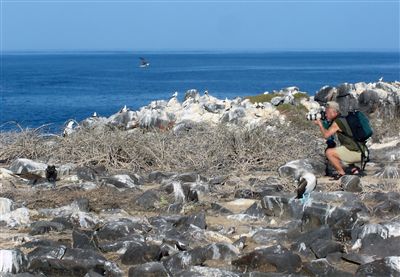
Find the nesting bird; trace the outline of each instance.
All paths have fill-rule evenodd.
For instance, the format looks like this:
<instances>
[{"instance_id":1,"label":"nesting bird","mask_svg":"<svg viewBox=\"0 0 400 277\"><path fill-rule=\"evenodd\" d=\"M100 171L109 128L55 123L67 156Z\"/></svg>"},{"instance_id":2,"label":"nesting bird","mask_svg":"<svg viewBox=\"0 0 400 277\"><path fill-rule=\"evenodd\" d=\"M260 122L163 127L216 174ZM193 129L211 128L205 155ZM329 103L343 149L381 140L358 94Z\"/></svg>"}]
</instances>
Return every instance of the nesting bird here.
<instances>
[{"instance_id":1,"label":"nesting bird","mask_svg":"<svg viewBox=\"0 0 400 277\"><path fill-rule=\"evenodd\" d=\"M75 122L76 121L70 120L65 128L64 127L63 133L63 137L65 137L73 133L74 129L73 131L73 126Z\"/></svg>"},{"instance_id":2,"label":"nesting bird","mask_svg":"<svg viewBox=\"0 0 400 277\"><path fill-rule=\"evenodd\" d=\"M307 172L303 173L299 179L299 182L297 190L297 199L307 200L309 198L310 194L315 188L317 184L317 180L315 175L313 173Z\"/></svg>"}]
</instances>

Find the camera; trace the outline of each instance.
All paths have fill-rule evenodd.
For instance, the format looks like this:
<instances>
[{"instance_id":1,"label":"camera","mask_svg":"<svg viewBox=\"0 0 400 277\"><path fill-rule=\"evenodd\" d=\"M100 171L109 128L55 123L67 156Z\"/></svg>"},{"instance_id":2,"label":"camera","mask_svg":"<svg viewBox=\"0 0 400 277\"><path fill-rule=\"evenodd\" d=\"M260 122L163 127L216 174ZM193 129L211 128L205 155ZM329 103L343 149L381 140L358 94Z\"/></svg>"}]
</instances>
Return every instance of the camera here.
<instances>
[{"instance_id":1,"label":"camera","mask_svg":"<svg viewBox=\"0 0 400 277\"><path fill-rule=\"evenodd\" d=\"M306 114L306 119L311 121L312 120L318 120L318 119L322 120L326 120L326 115L324 106L323 108L322 106L319 110L315 111L310 111L310 112Z\"/></svg>"}]
</instances>

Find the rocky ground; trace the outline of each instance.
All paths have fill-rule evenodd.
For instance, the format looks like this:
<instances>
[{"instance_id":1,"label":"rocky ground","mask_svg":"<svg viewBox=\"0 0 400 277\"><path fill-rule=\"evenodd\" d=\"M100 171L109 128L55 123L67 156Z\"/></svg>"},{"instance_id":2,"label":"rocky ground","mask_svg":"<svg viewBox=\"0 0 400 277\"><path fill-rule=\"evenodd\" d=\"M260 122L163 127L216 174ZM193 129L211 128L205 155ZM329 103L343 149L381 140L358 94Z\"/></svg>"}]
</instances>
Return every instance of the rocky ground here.
<instances>
[{"instance_id":1,"label":"rocky ground","mask_svg":"<svg viewBox=\"0 0 400 277\"><path fill-rule=\"evenodd\" d=\"M245 171L240 168L217 171L214 167L210 170L183 171L178 168L167 170L136 170L125 167L110 169L110 163L86 163L71 158L62 163L57 161L58 178L54 183L46 177L47 162L31 154L40 152L21 152L21 147L2 145L7 157L1 155L0 178L0 276L124 276L400 276L400 178L399 174L400 140L397 129L397 136L382 138L370 143L371 159L364 177L346 176L337 182L323 176L325 168L323 161L306 152L301 159L291 160L287 158L295 150L285 146L288 156L281 154L287 163L281 166L267 169L266 165L275 163L266 159L262 165ZM311 172L317 176L318 185L307 201L295 199L297 184L294 180L303 172ZM244 119L252 121L254 109L264 109L259 102L259 107L235 107L245 109ZM128 130L140 125L132 118L119 125ZM285 111L271 108L273 120L280 120ZM319 95L334 97L335 90L329 95L325 87ZM385 111L393 112L393 108L385 106ZM64 153L63 159L73 157ZM176 132L176 126L167 132ZM266 121L256 122L262 126ZM235 124L244 123L238 119ZM76 128L75 133L83 132ZM244 160L240 159L236 167Z\"/></svg>"}]
</instances>

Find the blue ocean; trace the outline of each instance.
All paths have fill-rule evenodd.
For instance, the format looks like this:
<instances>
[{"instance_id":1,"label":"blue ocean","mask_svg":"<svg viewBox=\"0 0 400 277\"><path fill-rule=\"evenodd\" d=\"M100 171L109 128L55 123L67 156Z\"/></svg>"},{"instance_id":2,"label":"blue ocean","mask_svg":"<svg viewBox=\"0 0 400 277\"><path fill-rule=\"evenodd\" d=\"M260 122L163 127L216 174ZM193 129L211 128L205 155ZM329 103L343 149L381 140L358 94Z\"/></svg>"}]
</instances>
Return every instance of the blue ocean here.
<instances>
[{"instance_id":1,"label":"blue ocean","mask_svg":"<svg viewBox=\"0 0 400 277\"><path fill-rule=\"evenodd\" d=\"M243 53L207 52L142 52L138 53L124 52L52 52L48 53L3 53L2 58L0 130L6 130L12 127L9 121L16 121L23 127L36 127L50 123L53 130L59 129L68 119L82 120L95 112L102 116L108 116L116 112L125 105L132 109L137 109L155 99L168 99L173 92L178 91L181 101L186 90L194 88L201 92L208 90L210 94L220 98L253 95L290 86L296 86L312 95L324 85L335 85L345 82L376 82L381 76L386 81L400 80L400 53L354 52L287 52ZM139 57L144 57L151 65L146 68L139 68Z\"/></svg>"}]
</instances>

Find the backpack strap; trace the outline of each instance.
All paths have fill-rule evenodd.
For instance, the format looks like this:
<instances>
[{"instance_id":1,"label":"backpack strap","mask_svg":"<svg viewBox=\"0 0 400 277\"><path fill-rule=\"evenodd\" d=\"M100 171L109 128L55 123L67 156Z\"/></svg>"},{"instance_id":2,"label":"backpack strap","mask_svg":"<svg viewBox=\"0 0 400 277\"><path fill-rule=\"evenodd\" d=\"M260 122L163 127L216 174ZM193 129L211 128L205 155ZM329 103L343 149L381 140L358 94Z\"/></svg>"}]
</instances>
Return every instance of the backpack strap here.
<instances>
[{"instance_id":1,"label":"backpack strap","mask_svg":"<svg viewBox=\"0 0 400 277\"><path fill-rule=\"evenodd\" d=\"M367 143L361 143L356 140L353 135L350 127L345 117L340 117L339 120L340 123L338 127L343 127L344 130L341 129L341 134L347 137L352 139L355 143L358 149L360 150L361 154L361 170L364 171L366 164L370 161L369 156L369 150L366 144ZM363 148L360 144L364 145L364 150Z\"/></svg>"}]
</instances>

